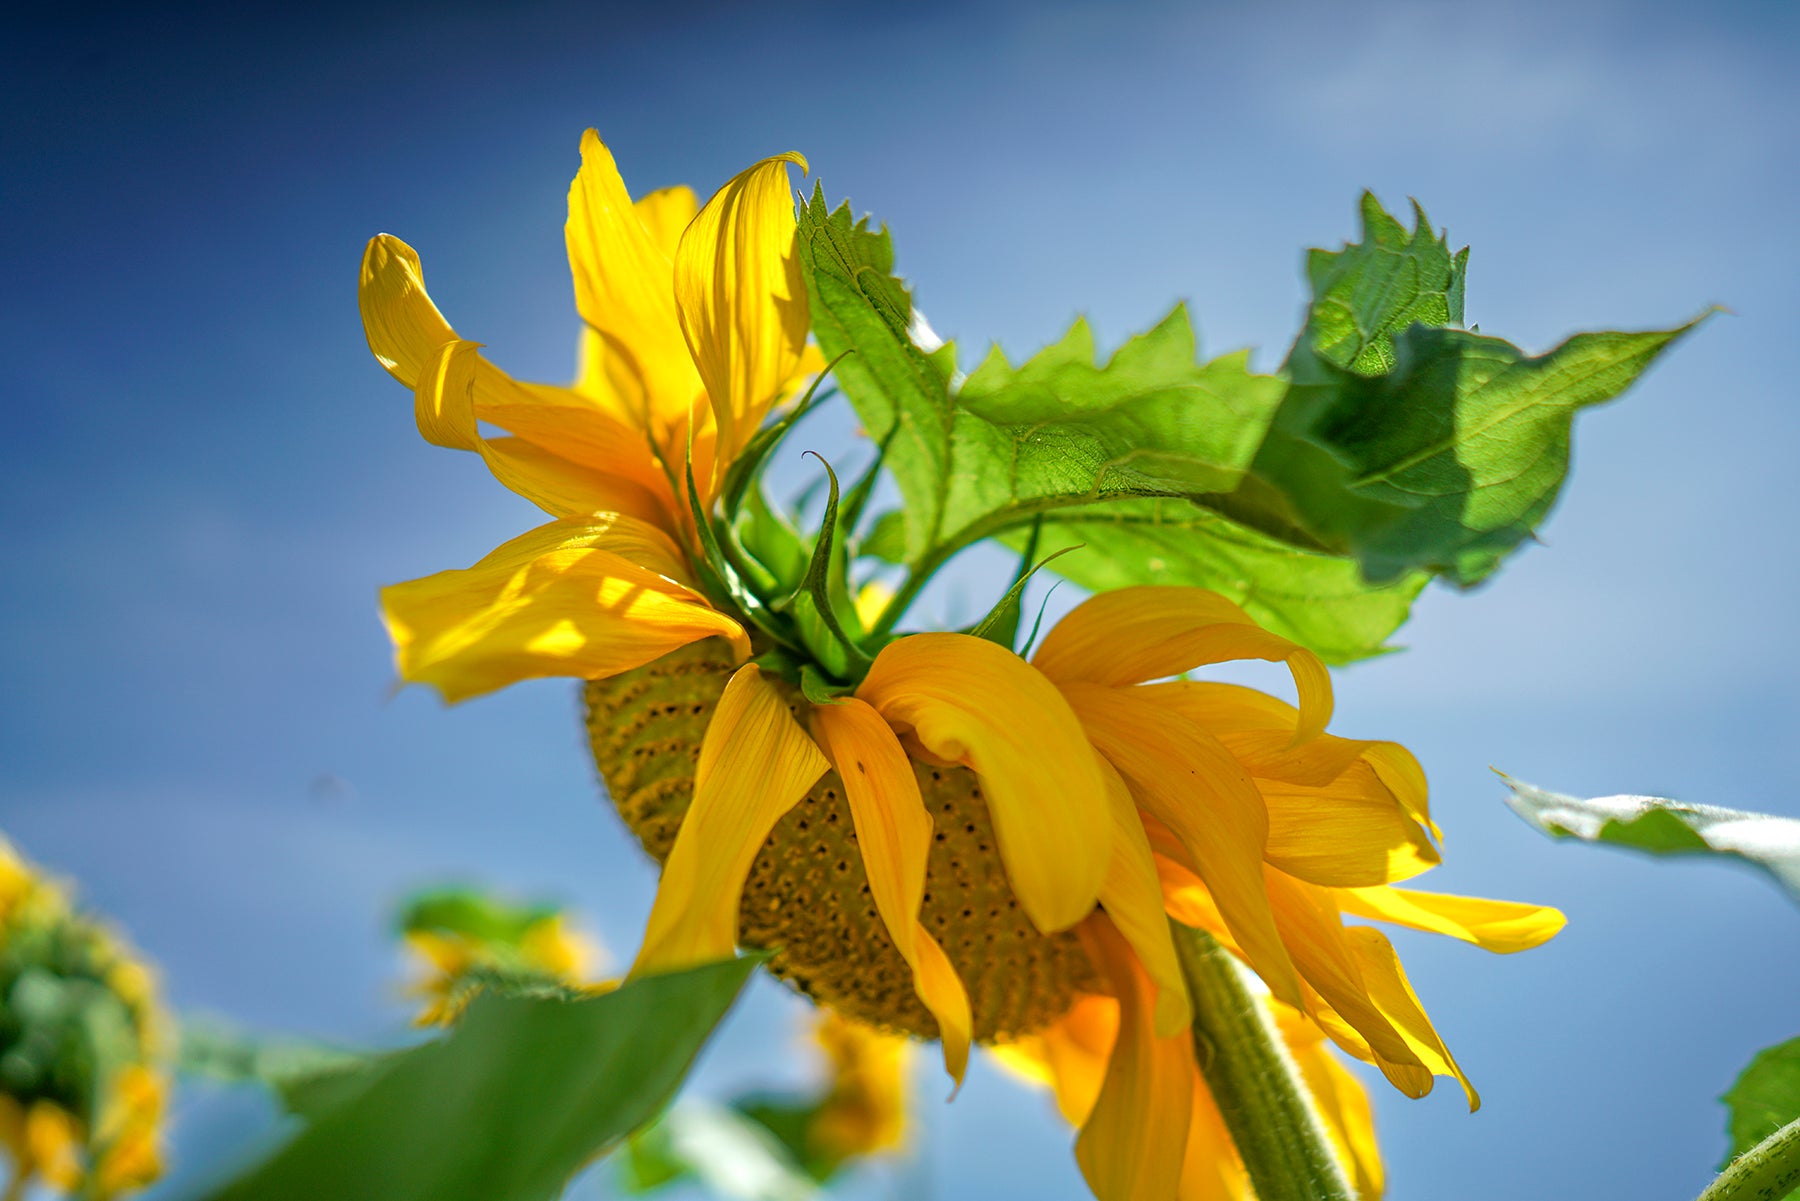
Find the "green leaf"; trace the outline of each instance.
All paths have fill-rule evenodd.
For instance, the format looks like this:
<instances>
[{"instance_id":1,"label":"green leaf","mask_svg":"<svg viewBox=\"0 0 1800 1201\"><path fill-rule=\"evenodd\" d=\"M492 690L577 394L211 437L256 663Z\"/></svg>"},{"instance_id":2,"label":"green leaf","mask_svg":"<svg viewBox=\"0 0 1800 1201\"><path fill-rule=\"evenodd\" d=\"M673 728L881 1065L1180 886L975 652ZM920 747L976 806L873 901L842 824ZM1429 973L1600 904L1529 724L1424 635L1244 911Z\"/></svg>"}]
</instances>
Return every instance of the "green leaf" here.
<instances>
[{"instance_id":1,"label":"green leaf","mask_svg":"<svg viewBox=\"0 0 1800 1201\"><path fill-rule=\"evenodd\" d=\"M215 1201L315 1201L540 1201L556 1196L575 1171L653 1117L671 1099L699 1049L761 959L753 956L635 981L603 996L577 1001L482 995L445 1037L371 1063L362 1088L344 1088L336 1105L321 1105L305 1129L268 1159L209 1195Z\"/></svg>"},{"instance_id":2,"label":"green leaf","mask_svg":"<svg viewBox=\"0 0 1800 1201\"><path fill-rule=\"evenodd\" d=\"M854 220L846 203L829 212L818 186L799 214L797 245L806 281L815 337L827 356L856 352L837 365L837 380L872 438L888 447L886 463L906 501L906 556L917 559L935 541L949 464L951 355L933 357L915 343L908 332L912 317L911 299L903 283L892 275L893 249L887 229L871 229L868 218Z\"/></svg>"},{"instance_id":3,"label":"green leaf","mask_svg":"<svg viewBox=\"0 0 1800 1201\"><path fill-rule=\"evenodd\" d=\"M802 1201L817 1194L815 1183L787 1146L760 1122L734 1108L696 1102L683 1102L629 1141L622 1182L628 1192L643 1193L676 1181L693 1179L703 1183L712 1195L742 1201Z\"/></svg>"},{"instance_id":4,"label":"green leaf","mask_svg":"<svg viewBox=\"0 0 1800 1201\"><path fill-rule=\"evenodd\" d=\"M742 505L733 526L735 536L742 547L768 574L775 592L790 592L805 574L809 558L809 552L804 540L791 522L770 506L759 483L752 483L742 499Z\"/></svg>"},{"instance_id":5,"label":"green leaf","mask_svg":"<svg viewBox=\"0 0 1800 1201\"><path fill-rule=\"evenodd\" d=\"M1185 306L1178 306L1152 330L1128 340L1105 364L1097 364L1091 330L1079 319L1061 340L1014 368L997 347L959 390L953 433L953 472L942 518L943 543L958 546L1050 509L1133 496L1193 496L1232 491L1248 468L1284 390L1280 378L1250 373L1246 350L1201 363L1195 362L1196 344Z\"/></svg>"},{"instance_id":6,"label":"green leaf","mask_svg":"<svg viewBox=\"0 0 1800 1201\"><path fill-rule=\"evenodd\" d=\"M1307 273L1314 297L1299 345L1336 365L1364 375L1384 374L1395 366L1392 334L1414 323L1435 327L1461 324L1468 248L1452 255L1446 239L1434 234L1422 209L1414 202L1414 228L1411 232L1386 212L1372 193L1365 191L1360 202L1364 238L1336 252L1317 249L1308 252Z\"/></svg>"},{"instance_id":7,"label":"green leaf","mask_svg":"<svg viewBox=\"0 0 1800 1201\"><path fill-rule=\"evenodd\" d=\"M1800 1037L1760 1051L1721 1099L1729 1109L1728 1126L1730 1148L1720 1167L1722 1171L1735 1158L1754 1147L1776 1131L1800 1119ZM1786 1195L1790 1201L1800 1196L1800 1189Z\"/></svg>"},{"instance_id":8,"label":"green leaf","mask_svg":"<svg viewBox=\"0 0 1800 1201\"><path fill-rule=\"evenodd\" d=\"M1800 904L1800 820L1651 797L1627 795L1580 799L1543 790L1499 774L1511 791L1506 803L1524 820L1546 834L1623 846L1656 854L1705 853L1737 858L1767 872Z\"/></svg>"},{"instance_id":9,"label":"green leaf","mask_svg":"<svg viewBox=\"0 0 1800 1201\"><path fill-rule=\"evenodd\" d=\"M1058 560L1050 570L1094 593L1142 583L1210 588L1242 606L1265 628L1304 645L1332 664L1342 664L1386 652L1386 640L1406 620L1411 604L1430 577L1415 572L1384 586L1367 584L1354 561L1303 550L1238 524L1196 504L1181 499L1133 499L1045 514L1040 549L1050 552L1085 545L1085 549ZM1016 528L1002 537L1009 546L1022 547L1027 532Z\"/></svg>"},{"instance_id":10,"label":"green leaf","mask_svg":"<svg viewBox=\"0 0 1800 1201\"><path fill-rule=\"evenodd\" d=\"M891 510L880 514L857 546L858 555L897 565L905 562L905 520L903 510Z\"/></svg>"},{"instance_id":11,"label":"green leaf","mask_svg":"<svg viewBox=\"0 0 1800 1201\"><path fill-rule=\"evenodd\" d=\"M1241 495L1226 510L1236 517L1257 512L1301 529L1327 549L1357 558L1369 579L1384 583L1419 569L1437 573L1464 587L1479 583L1548 516L1567 472L1572 424L1578 410L1615 398L1694 323L1673 329L1640 333L1602 332L1575 335L1543 357L1529 357L1505 341L1458 330L1413 326L1394 338L1394 367L1387 375L1364 376L1317 359L1290 389Z\"/></svg>"},{"instance_id":12,"label":"green leaf","mask_svg":"<svg viewBox=\"0 0 1800 1201\"><path fill-rule=\"evenodd\" d=\"M1422 569L1468 587L1487 577L1548 516L1567 472L1572 424L1576 411L1618 397L1665 349L1700 320L1667 331L1578 333L1544 356L1531 357L1506 341L1447 326L1462 321L1467 252L1452 253L1415 204L1415 229L1409 233L1366 192L1362 200L1364 240L1336 252L1313 251L1307 267L1314 294L1307 321L1284 366L1291 383L1245 483L1236 494L1210 502L1217 510L1285 541L1357 559L1369 580L1388 583Z\"/></svg>"}]
</instances>

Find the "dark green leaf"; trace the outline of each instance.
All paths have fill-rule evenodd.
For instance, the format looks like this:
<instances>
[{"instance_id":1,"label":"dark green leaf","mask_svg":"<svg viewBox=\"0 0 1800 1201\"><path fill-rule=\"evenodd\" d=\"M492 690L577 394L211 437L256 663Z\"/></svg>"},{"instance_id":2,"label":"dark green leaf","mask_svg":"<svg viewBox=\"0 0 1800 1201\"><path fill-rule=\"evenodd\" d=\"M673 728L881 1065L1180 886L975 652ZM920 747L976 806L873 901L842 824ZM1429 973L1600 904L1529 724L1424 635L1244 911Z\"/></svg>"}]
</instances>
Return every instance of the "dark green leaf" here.
<instances>
[{"instance_id":1,"label":"dark green leaf","mask_svg":"<svg viewBox=\"0 0 1800 1201\"><path fill-rule=\"evenodd\" d=\"M1247 481L1227 511L1270 528L1298 527L1327 549L1357 558L1369 579L1385 583L1425 569L1466 587L1484 579L1549 514L1567 471L1572 423L1577 410L1617 397L1693 323L1667 331L1578 334L1544 356L1532 358L1504 341L1458 330L1413 326L1393 338L1394 365L1386 375L1365 376L1312 357L1290 363L1296 375Z\"/></svg>"},{"instance_id":2,"label":"dark green leaf","mask_svg":"<svg viewBox=\"0 0 1800 1201\"><path fill-rule=\"evenodd\" d=\"M1583 799L1552 793L1501 775L1511 792L1507 803L1518 815L1545 834L1617 845L1657 854L1704 853L1737 858L1769 872L1796 902L1800 902L1800 820L1651 797L1626 795Z\"/></svg>"},{"instance_id":3,"label":"dark green leaf","mask_svg":"<svg viewBox=\"0 0 1800 1201\"><path fill-rule=\"evenodd\" d=\"M1244 607L1261 625L1314 651L1330 663L1345 663L1385 652L1387 638L1405 621L1411 604L1429 578L1418 572L1386 585L1369 585L1353 561L1303 550L1246 528L1195 504L1180 499L1130 499L1045 514L1041 548L1047 552L1085 544L1086 550L1060 559L1050 570L1095 593L1141 583L1202 587L1216 591ZM1022 546L1026 532L1016 528L1002 538L1011 546Z\"/></svg>"},{"instance_id":4,"label":"dark green leaf","mask_svg":"<svg viewBox=\"0 0 1800 1201\"><path fill-rule=\"evenodd\" d=\"M815 335L826 355L856 352L837 366L836 377L873 440L888 446L887 465L906 500L906 546L909 559L922 555L935 539L949 466L950 374L954 363L928 354L910 337L911 299L903 283L892 275L893 251L887 229L871 229L867 218L854 220L846 203L829 212L818 187L800 212L797 245L805 274Z\"/></svg>"},{"instance_id":5,"label":"dark green leaf","mask_svg":"<svg viewBox=\"0 0 1800 1201\"><path fill-rule=\"evenodd\" d=\"M367 1083L319 1110L301 1133L258 1166L209 1195L219 1201L531 1201L553 1198L577 1169L657 1114L672 1097L699 1049L760 959L749 957L635 981L607 995L573 1002L483 994L445 1037L379 1061Z\"/></svg>"},{"instance_id":6,"label":"dark green leaf","mask_svg":"<svg viewBox=\"0 0 1800 1201\"><path fill-rule=\"evenodd\" d=\"M1800 1119L1800 1037L1760 1051L1721 1099L1729 1109L1728 1130L1731 1146L1720 1169L1781 1128ZM1788 1201L1800 1196L1798 1190L1788 1195Z\"/></svg>"}]
</instances>

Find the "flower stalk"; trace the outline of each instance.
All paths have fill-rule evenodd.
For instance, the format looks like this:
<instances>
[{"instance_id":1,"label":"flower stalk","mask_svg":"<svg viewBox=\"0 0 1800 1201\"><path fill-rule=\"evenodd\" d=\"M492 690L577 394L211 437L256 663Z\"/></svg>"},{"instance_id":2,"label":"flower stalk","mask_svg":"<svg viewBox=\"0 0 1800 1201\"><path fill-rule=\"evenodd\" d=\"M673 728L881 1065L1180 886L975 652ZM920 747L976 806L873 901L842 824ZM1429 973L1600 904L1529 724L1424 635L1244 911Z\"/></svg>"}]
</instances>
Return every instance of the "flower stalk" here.
<instances>
[{"instance_id":1,"label":"flower stalk","mask_svg":"<svg viewBox=\"0 0 1800 1201\"><path fill-rule=\"evenodd\" d=\"M1759 1201L1764 1198L1782 1198L1800 1187L1800 1118L1778 1130L1732 1161L1700 1196L1697 1201Z\"/></svg>"},{"instance_id":2,"label":"flower stalk","mask_svg":"<svg viewBox=\"0 0 1800 1201\"><path fill-rule=\"evenodd\" d=\"M1175 946L1193 1002L1193 1036L1197 1060L1222 1117L1238 1149L1258 1201L1356 1201L1354 1193L1336 1157L1298 1069L1259 998L1247 986L1243 970L1232 955L1209 933L1172 922Z\"/></svg>"}]
</instances>

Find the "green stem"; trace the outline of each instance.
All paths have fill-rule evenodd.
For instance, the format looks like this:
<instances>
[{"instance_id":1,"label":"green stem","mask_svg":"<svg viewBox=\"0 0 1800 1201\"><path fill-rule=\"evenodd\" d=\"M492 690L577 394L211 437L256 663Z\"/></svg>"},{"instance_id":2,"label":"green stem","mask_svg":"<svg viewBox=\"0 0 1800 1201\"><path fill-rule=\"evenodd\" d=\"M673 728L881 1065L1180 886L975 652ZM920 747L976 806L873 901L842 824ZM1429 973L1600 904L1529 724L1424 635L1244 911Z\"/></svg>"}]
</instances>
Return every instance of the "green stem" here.
<instances>
[{"instance_id":1,"label":"green stem","mask_svg":"<svg viewBox=\"0 0 1800 1201\"><path fill-rule=\"evenodd\" d=\"M1172 922L1176 947L1193 1002L1193 1040L1201 1071L1243 1161L1258 1201L1354 1201L1355 1195L1332 1149L1299 1071L1262 1003L1247 985L1245 971L1212 935Z\"/></svg>"},{"instance_id":2,"label":"green stem","mask_svg":"<svg viewBox=\"0 0 1800 1201\"><path fill-rule=\"evenodd\" d=\"M1800 1118L1776 1131L1761 1142L1732 1161L1700 1196L1698 1201L1778 1201L1800 1187Z\"/></svg>"}]
</instances>

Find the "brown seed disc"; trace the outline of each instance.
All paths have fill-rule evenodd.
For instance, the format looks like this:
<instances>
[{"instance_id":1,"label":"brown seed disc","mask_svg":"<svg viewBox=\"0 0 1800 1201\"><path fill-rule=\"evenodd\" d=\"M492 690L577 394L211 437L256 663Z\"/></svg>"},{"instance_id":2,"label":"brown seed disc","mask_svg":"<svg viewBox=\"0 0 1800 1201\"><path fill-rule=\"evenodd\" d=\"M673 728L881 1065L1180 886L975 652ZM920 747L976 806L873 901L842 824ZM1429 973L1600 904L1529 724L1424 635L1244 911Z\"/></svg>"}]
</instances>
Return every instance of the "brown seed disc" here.
<instances>
[{"instance_id":1,"label":"brown seed disc","mask_svg":"<svg viewBox=\"0 0 1800 1201\"><path fill-rule=\"evenodd\" d=\"M910 970L890 940L872 899L851 819L837 774L829 772L777 825L750 869L740 910L740 943L780 949L769 969L801 991L857 1020L925 1038L936 1038L936 1022L914 994ZM920 919L944 949L968 988L977 1042L1002 1041L1040 1029L1067 1011L1078 992L1096 989L1095 973L1072 933L1045 937L1030 924L1007 882L977 778L968 770L915 764L921 791L935 828ZM594 758L616 808L647 851L660 862L667 857L689 803L702 736L732 668L726 644L710 638L628 673L586 685L587 724ZM804 724L806 701L791 692L789 705Z\"/></svg>"}]
</instances>

